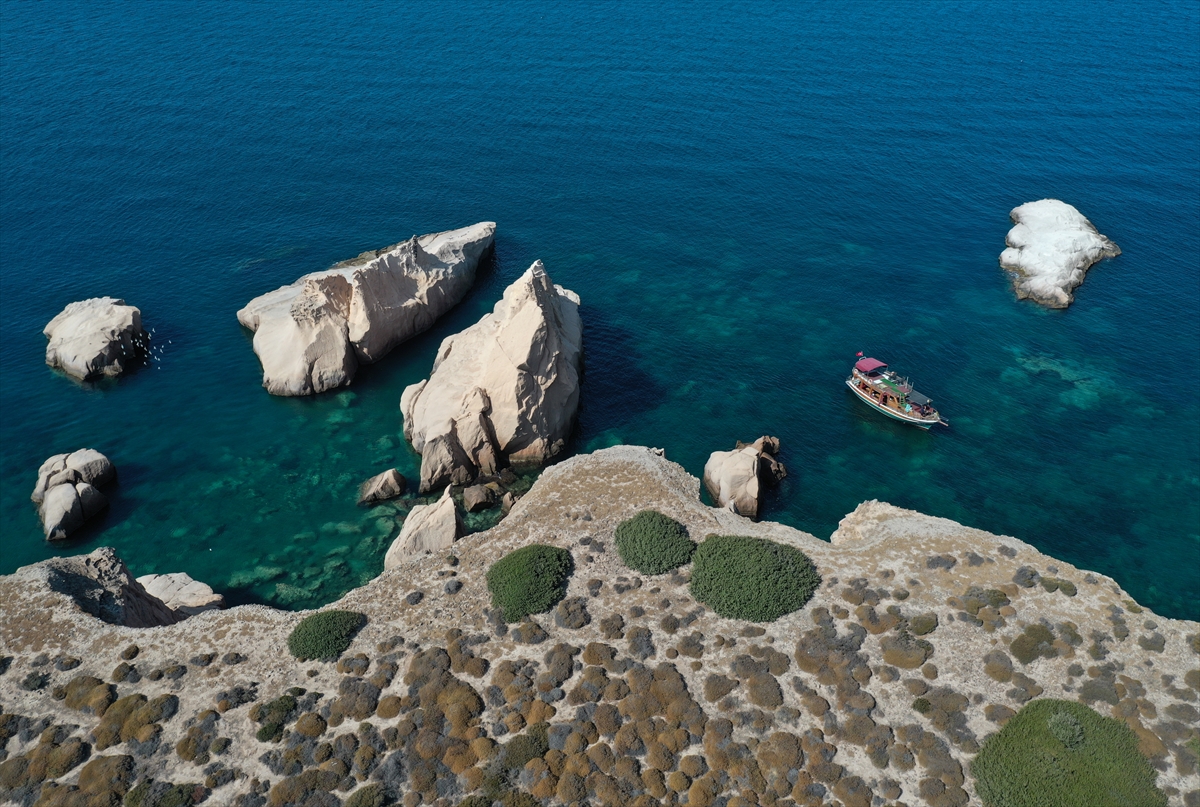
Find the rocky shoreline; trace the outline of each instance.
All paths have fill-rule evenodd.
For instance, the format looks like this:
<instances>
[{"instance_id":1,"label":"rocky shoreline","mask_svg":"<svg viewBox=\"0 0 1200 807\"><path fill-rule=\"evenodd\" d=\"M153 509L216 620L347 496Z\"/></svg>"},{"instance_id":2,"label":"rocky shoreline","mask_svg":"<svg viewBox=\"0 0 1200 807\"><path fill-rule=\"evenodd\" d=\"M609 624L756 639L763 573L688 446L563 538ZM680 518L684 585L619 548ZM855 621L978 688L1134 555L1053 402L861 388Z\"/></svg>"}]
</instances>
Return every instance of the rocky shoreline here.
<instances>
[{"instance_id":1,"label":"rocky shoreline","mask_svg":"<svg viewBox=\"0 0 1200 807\"><path fill-rule=\"evenodd\" d=\"M496 528L459 539L448 553L407 557L329 607L364 613L367 622L337 663L300 662L288 655L288 635L305 615L252 606L204 612L158 628L125 627L114 597L63 572L65 561L45 561L1 578L0 662L1 797L19 804L116 803L135 788L152 802L169 786L188 804L368 804L375 795L404 804L454 805L482 788L517 738L544 731L549 746L509 776L509 790L548 804L748 804L953 804L979 803L969 766L983 741L1032 698L1079 701L1130 726L1158 774L1157 783L1172 804L1193 804L1199 786L1196 741L1200 623L1161 618L1137 605L1113 580L1050 558L1026 543L871 501L846 517L829 543L782 525L750 520L699 502L699 481L651 449L623 446L572 458L548 469ZM649 507L676 519L698 540L711 533L762 537L803 550L824 581L806 608L759 625L720 617L690 596L688 567L665 575L642 576L623 566L612 545L616 525ZM570 550L575 569L559 607L512 627L496 621L484 577L491 564L511 550L536 542ZM109 586L120 576L108 560Z\"/></svg>"}]
</instances>

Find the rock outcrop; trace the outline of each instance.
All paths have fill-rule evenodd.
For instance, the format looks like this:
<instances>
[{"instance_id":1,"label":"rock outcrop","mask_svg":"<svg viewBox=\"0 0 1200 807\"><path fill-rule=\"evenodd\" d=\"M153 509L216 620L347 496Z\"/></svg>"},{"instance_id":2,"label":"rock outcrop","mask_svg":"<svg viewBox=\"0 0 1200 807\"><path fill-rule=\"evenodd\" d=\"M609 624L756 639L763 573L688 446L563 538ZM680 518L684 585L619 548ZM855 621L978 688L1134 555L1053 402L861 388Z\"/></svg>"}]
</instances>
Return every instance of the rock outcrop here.
<instances>
[{"instance_id":1,"label":"rock outcrop","mask_svg":"<svg viewBox=\"0 0 1200 807\"><path fill-rule=\"evenodd\" d=\"M738 443L734 451L714 451L705 465L703 482L717 505L753 519L757 518L763 489L767 486L773 485L786 476L786 468L775 457L779 450L779 441L777 437L764 436L749 444Z\"/></svg>"},{"instance_id":2,"label":"rock outcrop","mask_svg":"<svg viewBox=\"0 0 1200 807\"><path fill-rule=\"evenodd\" d=\"M116 479L115 469L107 457L93 449L81 449L71 453L55 455L45 461L39 469L37 482L30 498L37 504L47 540L63 540L107 506L107 498L97 489Z\"/></svg>"},{"instance_id":3,"label":"rock outcrop","mask_svg":"<svg viewBox=\"0 0 1200 807\"><path fill-rule=\"evenodd\" d=\"M429 379L407 387L401 397L405 436L422 456L420 490L426 492L448 484L464 485L480 475L493 475L504 462L516 467L538 467L562 451L573 426L579 399L579 369L583 342L578 295L552 283L540 260L504 291L493 311L465 330L442 341Z\"/></svg>"},{"instance_id":4,"label":"rock outcrop","mask_svg":"<svg viewBox=\"0 0 1200 807\"><path fill-rule=\"evenodd\" d=\"M1102 235L1074 206L1055 199L1045 199L1017 206L1009 214L1015 226L1006 235L1006 248L999 257L1001 267L1009 273L1018 299L1031 299L1050 308L1065 308L1074 300L1072 291L1083 282L1086 271L1099 260L1121 255L1120 247Z\"/></svg>"},{"instance_id":5,"label":"rock outcrop","mask_svg":"<svg viewBox=\"0 0 1200 807\"><path fill-rule=\"evenodd\" d=\"M403 494L406 488L406 480L396 469L392 468L367 480L360 485L358 501L359 505L395 498Z\"/></svg>"},{"instance_id":6,"label":"rock outcrop","mask_svg":"<svg viewBox=\"0 0 1200 807\"><path fill-rule=\"evenodd\" d=\"M136 582L140 584L149 595L160 600L181 619L206 611L221 609L225 604L223 596L214 592L210 586L192 578L187 573L151 574L136 578Z\"/></svg>"},{"instance_id":7,"label":"rock outcrop","mask_svg":"<svg viewBox=\"0 0 1200 807\"><path fill-rule=\"evenodd\" d=\"M101 547L87 555L52 559L32 566L24 567L14 574L14 578L31 577L40 581L50 590L70 597L79 609L109 624L137 628L170 625L180 621L180 616L159 599L149 594L142 585L135 580L124 562L111 547Z\"/></svg>"},{"instance_id":8,"label":"rock outcrop","mask_svg":"<svg viewBox=\"0 0 1200 807\"><path fill-rule=\"evenodd\" d=\"M71 303L45 326L44 334L49 340L46 351L46 363L80 380L87 380L102 376L116 376L128 369L130 365L144 355L147 335L142 327L140 309L125 304L124 299L101 297Z\"/></svg>"},{"instance_id":9,"label":"rock outcrop","mask_svg":"<svg viewBox=\"0 0 1200 807\"><path fill-rule=\"evenodd\" d=\"M256 333L252 343L265 371L263 385L272 395L297 396L325 391L350 383L359 364L375 362L400 343L429 328L435 320L459 302L473 284L478 263L492 248L496 224L484 222L456 230L418 236L386 249L368 252L323 271L306 275L291 284L251 300L237 315L240 323Z\"/></svg>"},{"instance_id":10,"label":"rock outcrop","mask_svg":"<svg viewBox=\"0 0 1200 807\"><path fill-rule=\"evenodd\" d=\"M405 519L400 534L389 548L384 561L384 570L396 567L402 560L430 552L438 552L448 549L463 533L463 526L449 488L446 488L441 498L433 504L415 506Z\"/></svg>"}]
</instances>

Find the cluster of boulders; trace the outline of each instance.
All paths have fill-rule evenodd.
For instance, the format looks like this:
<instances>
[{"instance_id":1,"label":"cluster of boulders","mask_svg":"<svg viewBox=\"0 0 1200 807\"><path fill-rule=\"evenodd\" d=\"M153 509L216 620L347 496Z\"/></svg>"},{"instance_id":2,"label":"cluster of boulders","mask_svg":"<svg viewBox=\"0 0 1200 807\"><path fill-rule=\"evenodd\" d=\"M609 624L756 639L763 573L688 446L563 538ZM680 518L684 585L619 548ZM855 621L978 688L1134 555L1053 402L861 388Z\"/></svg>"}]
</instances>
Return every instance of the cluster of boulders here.
<instances>
[{"instance_id":1,"label":"cluster of boulders","mask_svg":"<svg viewBox=\"0 0 1200 807\"><path fill-rule=\"evenodd\" d=\"M85 448L71 453L54 455L45 461L38 470L38 478L31 498L37 505L47 540L62 540L84 525L86 521L107 508L107 498L98 490L116 479L116 471L109 459L95 449Z\"/></svg>"},{"instance_id":2,"label":"cluster of boulders","mask_svg":"<svg viewBox=\"0 0 1200 807\"><path fill-rule=\"evenodd\" d=\"M220 609L225 606L224 596L214 592L211 587L190 577L186 572L162 574L151 574L136 578L136 582L141 585L149 595L161 601L181 619L207 611Z\"/></svg>"},{"instance_id":3,"label":"cluster of boulders","mask_svg":"<svg viewBox=\"0 0 1200 807\"><path fill-rule=\"evenodd\" d=\"M776 457L781 446L778 437L764 436L752 443L746 444L738 441L734 450L713 452L705 465L703 483L718 506L753 519L758 517L762 494L765 488L775 484L786 476L786 468Z\"/></svg>"},{"instance_id":4,"label":"cluster of boulders","mask_svg":"<svg viewBox=\"0 0 1200 807\"><path fill-rule=\"evenodd\" d=\"M1121 251L1117 245L1097 231L1096 227L1073 206L1057 199L1043 199L1018 206L1011 211L1010 217L1015 226L1006 235L1006 248L999 257L1001 267L1009 273L1018 299L1031 299L1050 308L1066 308L1073 300L1073 290L1081 284L1088 269L1098 261L1120 255Z\"/></svg>"},{"instance_id":5,"label":"cluster of boulders","mask_svg":"<svg viewBox=\"0 0 1200 807\"><path fill-rule=\"evenodd\" d=\"M480 260L492 249L496 224L483 222L460 229L414 237L386 249L368 252L323 271L305 275L293 283L253 299L236 314L240 323L254 332L253 347L264 369L263 385L271 394L289 396L314 394L350 383L359 364L377 361L397 345L430 327L437 318L458 303L472 286Z\"/></svg>"}]
</instances>

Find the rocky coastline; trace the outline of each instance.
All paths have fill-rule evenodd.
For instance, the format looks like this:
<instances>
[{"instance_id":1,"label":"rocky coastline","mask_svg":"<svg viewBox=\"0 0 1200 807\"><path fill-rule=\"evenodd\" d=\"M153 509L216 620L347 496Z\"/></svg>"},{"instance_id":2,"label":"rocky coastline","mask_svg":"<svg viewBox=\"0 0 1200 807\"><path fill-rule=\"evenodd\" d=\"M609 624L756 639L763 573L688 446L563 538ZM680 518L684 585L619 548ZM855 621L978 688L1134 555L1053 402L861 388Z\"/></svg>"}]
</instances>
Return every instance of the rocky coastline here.
<instances>
[{"instance_id":1,"label":"rocky coastline","mask_svg":"<svg viewBox=\"0 0 1200 807\"><path fill-rule=\"evenodd\" d=\"M1200 623L1162 618L1139 606L1114 580L1064 564L1023 542L876 502L866 502L844 519L830 541L700 503L700 481L652 449L622 446L572 458L548 469L497 527L456 540L451 551L402 557L379 577L328 607L363 614L366 622L337 662L303 662L288 655L289 635L306 615L250 605L180 617L154 603L111 553L35 564L1 578L0 674L0 797L19 804L153 803L169 792L183 804L459 804L504 780L504 804L725 804L979 804L971 764L982 743L1031 700L1053 698L1080 703L1130 726L1169 804L1192 804L1200 784L1195 743L1200 685ZM721 617L690 596L688 566L664 575L641 575L623 565L612 542L617 525L648 508L681 522L696 541L709 534L757 536L801 550L811 558L823 582L807 606L767 624ZM507 626L491 611L486 572L504 554L534 542L569 550L575 567L558 607ZM502 766L530 743L537 749L506 774Z\"/></svg>"}]
</instances>

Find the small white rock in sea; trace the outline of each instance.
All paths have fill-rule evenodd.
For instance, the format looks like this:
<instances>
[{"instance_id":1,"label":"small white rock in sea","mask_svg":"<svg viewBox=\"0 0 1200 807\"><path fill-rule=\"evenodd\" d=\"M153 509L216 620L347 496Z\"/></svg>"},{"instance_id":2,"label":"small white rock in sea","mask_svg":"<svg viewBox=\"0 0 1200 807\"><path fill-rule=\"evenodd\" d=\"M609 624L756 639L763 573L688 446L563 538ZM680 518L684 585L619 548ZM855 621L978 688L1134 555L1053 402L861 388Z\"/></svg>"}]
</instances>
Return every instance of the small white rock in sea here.
<instances>
[{"instance_id":1,"label":"small white rock in sea","mask_svg":"<svg viewBox=\"0 0 1200 807\"><path fill-rule=\"evenodd\" d=\"M1007 247L999 257L1001 267L1009 273L1018 299L1031 299L1050 308L1065 308L1074 300L1072 291L1081 284L1088 269L1098 261L1121 254L1120 247L1097 231L1090 221L1071 205L1056 199L1045 199L1021 205L1011 211L1010 216L1015 225L1006 236Z\"/></svg>"}]
</instances>

